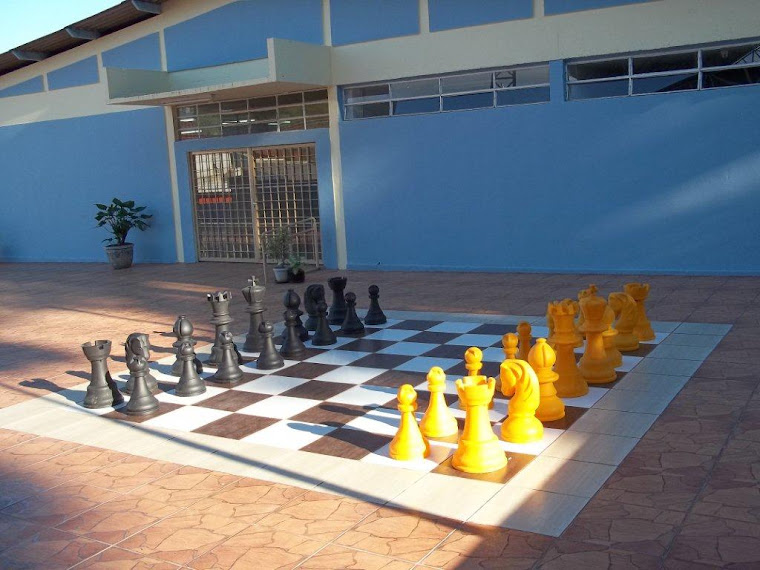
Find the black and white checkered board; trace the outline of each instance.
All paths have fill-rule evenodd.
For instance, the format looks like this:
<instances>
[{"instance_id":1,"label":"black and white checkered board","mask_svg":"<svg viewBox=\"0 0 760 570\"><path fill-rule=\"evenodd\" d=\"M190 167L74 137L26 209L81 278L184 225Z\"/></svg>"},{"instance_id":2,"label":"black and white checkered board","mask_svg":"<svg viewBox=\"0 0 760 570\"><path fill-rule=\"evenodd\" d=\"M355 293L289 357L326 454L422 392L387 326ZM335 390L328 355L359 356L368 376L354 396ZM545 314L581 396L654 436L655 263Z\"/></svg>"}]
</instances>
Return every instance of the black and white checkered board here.
<instances>
[{"instance_id":1,"label":"black and white checkered board","mask_svg":"<svg viewBox=\"0 0 760 570\"><path fill-rule=\"evenodd\" d=\"M307 342L307 353L300 361L286 360L284 367L269 372L255 369L255 353L245 353L244 378L234 386L218 384L207 380L207 392L197 397L181 398L173 394L177 378L167 375L171 364L151 364L153 373L159 381L160 410L148 416L131 417L118 410L104 414L103 418L140 423L145 426L191 432L386 465L504 483L543 451L606 394L630 370L644 359L666 335L661 333L649 344L643 344L638 352L626 354L616 382L599 387L592 387L585 397L565 400L566 418L546 423L543 441L530 444L501 443L509 459L508 469L484 475L469 475L451 468L451 458L456 446L456 437L431 441L431 456L423 461L399 462L388 458L388 446L398 426L400 415L396 408L397 388L403 384L412 384L418 392L419 420L428 405L426 374L432 366L440 366L447 374L446 398L454 414L463 421L464 411L459 408L454 381L466 374L463 362L464 351L471 346L481 347L484 359L482 374L498 377L499 365L504 357L500 342L504 333L514 331L514 325L432 320L389 320L385 325L370 327L360 336L339 335L337 345L317 348ZM508 401L497 392L490 418L497 435L507 412ZM547 333L544 327L533 326L534 338ZM206 359L209 347L199 350L200 359ZM127 373L115 375L120 383L127 379ZM209 378L214 370L206 367L203 377Z\"/></svg>"}]
</instances>

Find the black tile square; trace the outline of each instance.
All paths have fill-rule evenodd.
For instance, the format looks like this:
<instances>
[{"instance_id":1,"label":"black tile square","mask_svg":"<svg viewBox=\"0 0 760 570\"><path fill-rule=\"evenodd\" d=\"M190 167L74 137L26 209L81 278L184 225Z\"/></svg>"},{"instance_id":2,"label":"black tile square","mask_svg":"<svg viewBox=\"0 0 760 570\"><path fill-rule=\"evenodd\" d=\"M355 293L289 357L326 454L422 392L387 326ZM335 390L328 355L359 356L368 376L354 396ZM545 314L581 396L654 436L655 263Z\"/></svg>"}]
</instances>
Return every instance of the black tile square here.
<instances>
[{"instance_id":1,"label":"black tile square","mask_svg":"<svg viewBox=\"0 0 760 570\"><path fill-rule=\"evenodd\" d=\"M276 423L281 420L276 419L233 413L194 430L192 432L238 440Z\"/></svg>"},{"instance_id":2,"label":"black tile square","mask_svg":"<svg viewBox=\"0 0 760 570\"><path fill-rule=\"evenodd\" d=\"M349 364L352 366L357 366L375 368L384 368L391 369L401 365L415 357L402 355L384 354L371 354Z\"/></svg>"},{"instance_id":3,"label":"black tile square","mask_svg":"<svg viewBox=\"0 0 760 570\"><path fill-rule=\"evenodd\" d=\"M452 358L463 359L467 347L459 345L446 345L444 344L428 351L423 354L423 356L441 358Z\"/></svg>"},{"instance_id":4,"label":"black tile square","mask_svg":"<svg viewBox=\"0 0 760 570\"><path fill-rule=\"evenodd\" d=\"M303 362L299 362L299 363L280 370L275 373L279 376L283 376L295 378L312 379L327 373L338 368L336 365L329 365L317 363Z\"/></svg>"},{"instance_id":5,"label":"black tile square","mask_svg":"<svg viewBox=\"0 0 760 570\"><path fill-rule=\"evenodd\" d=\"M404 384L410 384L414 386L426 381L426 373L418 372L412 372L393 370L389 370L365 382L364 385L373 385L397 388Z\"/></svg>"},{"instance_id":6,"label":"black tile square","mask_svg":"<svg viewBox=\"0 0 760 570\"><path fill-rule=\"evenodd\" d=\"M341 393L354 386L350 384L315 380L311 380L303 384L294 387L282 393L281 396L295 397L316 400L325 400Z\"/></svg>"},{"instance_id":7,"label":"black tile square","mask_svg":"<svg viewBox=\"0 0 760 570\"><path fill-rule=\"evenodd\" d=\"M325 352L325 350L314 348L306 348L302 355L296 356L288 356L283 358L291 360L303 361L323 353Z\"/></svg>"},{"instance_id":8,"label":"black tile square","mask_svg":"<svg viewBox=\"0 0 760 570\"><path fill-rule=\"evenodd\" d=\"M270 397L269 395L248 392L237 390L229 390L210 398L199 402L195 405L203 407L235 412L245 407L253 404L257 402Z\"/></svg>"},{"instance_id":9,"label":"black tile square","mask_svg":"<svg viewBox=\"0 0 760 570\"><path fill-rule=\"evenodd\" d=\"M528 464L534 460L536 456L522 454L509 452L505 452L508 462L506 466L500 470L489 473L477 474L460 471L456 469L452 466L453 454L435 468L432 472L456 477L490 482L503 484L510 480L515 475Z\"/></svg>"},{"instance_id":10,"label":"black tile square","mask_svg":"<svg viewBox=\"0 0 760 570\"><path fill-rule=\"evenodd\" d=\"M483 324L466 334L475 334L498 335L502 336L507 333L511 332L514 333L515 331L516 325L492 324Z\"/></svg>"},{"instance_id":11,"label":"black tile square","mask_svg":"<svg viewBox=\"0 0 760 570\"><path fill-rule=\"evenodd\" d=\"M660 345L654 344L650 344L640 343L638 349L634 351L630 351L622 352L623 356L632 356L645 357Z\"/></svg>"},{"instance_id":12,"label":"black tile square","mask_svg":"<svg viewBox=\"0 0 760 570\"><path fill-rule=\"evenodd\" d=\"M482 362L483 366L479 372L479 375L490 377L499 378L500 369L500 362ZM448 376L454 376L454 379L467 376L468 372L463 361L464 351L462 353L462 362L459 363L451 367L444 369Z\"/></svg>"},{"instance_id":13,"label":"black tile square","mask_svg":"<svg viewBox=\"0 0 760 570\"><path fill-rule=\"evenodd\" d=\"M336 348L336 350L343 350L363 352L373 353L393 345L396 341L392 341L369 339L358 339Z\"/></svg>"},{"instance_id":14,"label":"black tile square","mask_svg":"<svg viewBox=\"0 0 760 570\"><path fill-rule=\"evenodd\" d=\"M388 444L392 439L391 437L349 428L339 428L304 447L300 450L350 459L358 460Z\"/></svg>"},{"instance_id":15,"label":"black tile square","mask_svg":"<svg viewBox=\"0 0 760 570\"><path fill-rule=\"evenodd\" d=\"M437 325L442 323L442 321L414 320L405 320L388 327L386 328L393 329L412 330L425 331Z\"/></svg>"},{"instance_id":16,"label":"black tile square","mask_svg":"<svg viewBox=\"0 0 760 570\"><path fill-rule=\"evenodd\" d=\"M558 420L550 421L544 421L542 422L545 428L549 428L566 430L586 412L588 408L584 408L569 406L565 406L565 417Z\"/></svg>"},{"instance_id":17,"label":"black tile square","mask_svg":"<svg viewBox=\"0 0 760 570\"><path fill-rule=\"evenodd\" d=\"M404 342L415 342L437 344L443 344L460 336L461 334L425 331L414 335L404 340Z\"/></svg>"},{"instance_id":18,"label":"black tile square","mask_svg":"<svg viewBox=\"0 0 760 570\"><path fill-rule=\"evenodd\" d=\"M334 427L342 427L353 419L364 415L375 407L366 406L368 407L354 405L326 402L324 402L290 418L291 420Z\"/></svg>"},{"instance_id":19,"label":"black tile square","mask_svg":"<svg viewBox=\"0 0 760 570\"><path fill-rule=\"evenodd\" d=\"M337 337L341 337L360 338L377 332L382 329L370 327L365 327L364 331L362 331L355 333L346 333L339 330L334 331Z\"/></svg>"}]
</instances>

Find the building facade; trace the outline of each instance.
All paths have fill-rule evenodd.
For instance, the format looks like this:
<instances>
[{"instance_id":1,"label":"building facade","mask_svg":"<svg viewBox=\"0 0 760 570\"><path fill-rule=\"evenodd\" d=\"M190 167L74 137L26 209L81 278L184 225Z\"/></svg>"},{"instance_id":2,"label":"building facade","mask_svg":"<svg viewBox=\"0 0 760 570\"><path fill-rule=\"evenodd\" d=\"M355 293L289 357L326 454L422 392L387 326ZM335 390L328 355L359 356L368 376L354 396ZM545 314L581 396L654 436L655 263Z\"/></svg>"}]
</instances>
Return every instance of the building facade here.
<instances>
[{"instance_id":1,"label":"building facade","mask_svg":"<svg viewBox=\"0 0 760 570\"><path fill-rule=\"evenodd\" d=\"M261 241L281 224L298 234L298 253L332 268L363 269L760 274L760 2L750 0L167 0L120 4L149 15L116 31L73 28L79 44L53 54L20 48L0 78L0 261L103 261L102 230L94 229L94 203L117 197L147 205L154 217L149 231L132 234L138 262L255 261L261 258Z\"/></svg>"}]
</instances>

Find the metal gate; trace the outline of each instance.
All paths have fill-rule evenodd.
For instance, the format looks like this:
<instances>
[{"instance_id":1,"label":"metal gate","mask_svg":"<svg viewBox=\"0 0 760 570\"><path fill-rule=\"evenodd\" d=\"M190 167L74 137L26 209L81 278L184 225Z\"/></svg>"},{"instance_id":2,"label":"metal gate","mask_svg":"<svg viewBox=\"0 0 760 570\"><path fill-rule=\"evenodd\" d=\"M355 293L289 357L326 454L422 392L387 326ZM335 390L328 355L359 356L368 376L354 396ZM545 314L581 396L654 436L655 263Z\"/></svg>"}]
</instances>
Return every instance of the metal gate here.
<instances>
[{"instance_id":1,"label":"metal gate","mask_svg":"<svg viewBox=\"0 0 760 570\"><path fill-rule=\"evenodd\" d=\"M321 260L317 176L314 144L265 148L238 149L210 152L192 153L190 166L192 174L198 257L199 261L261 261L262 236L281 226L288 226L293 237L292 251L305 262L319 264Z\"/></svg>"}]
</instances>

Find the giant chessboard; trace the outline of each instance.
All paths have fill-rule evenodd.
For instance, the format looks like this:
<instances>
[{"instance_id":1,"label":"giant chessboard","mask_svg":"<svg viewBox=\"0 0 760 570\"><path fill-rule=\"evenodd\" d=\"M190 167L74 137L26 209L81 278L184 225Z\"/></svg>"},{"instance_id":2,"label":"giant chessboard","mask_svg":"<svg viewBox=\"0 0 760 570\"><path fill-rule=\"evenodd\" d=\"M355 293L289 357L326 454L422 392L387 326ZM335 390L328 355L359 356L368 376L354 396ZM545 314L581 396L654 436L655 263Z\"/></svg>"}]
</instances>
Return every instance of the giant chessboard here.
<instances>
[{"instance_id":1,"label":"giant chessboard","mask_svg":"<svg viewBox=\"0 0 760 570\"><path fill-rule=\"evenodd\" d=\"M395 398L400 385L411 384L418 393L418 420L429 402L426 375L432 366L440 366L447 374L446 402L462 426L465 413L459 406L454 380L466 374L462 357L469 346L483 349L483 374L497 377L504 355L500 341L523 317L390 312L387 324L367 328L361 336L338 335L338 344L326 347L307 346L306 354L299 360L286 360L282 368L265 372L255 368L255 353L244 353L243 379L234 385L213 383L209 378L215 371L206 365L207 392L187 399L174 395L177 379L169 374L173 355L150 365L159 383L160 410L148 416L128 416L120 409L86 410L80 406L87 384L47 397L65 403L107 431L108 426L132 427L134 436L160 435L177 445L187 445L188 453L165 459L180 460L198 456L199 466L235 471L236 460L250 467L252 476L327 490L463 520L555 535L560 533L613 472L726 333L729 326L688 323L653 323L657 337L632 353L625 353L615 382L590 388L586 396L564 400L566 417L545 424L544 440L526 445L499 441L508 458L508 467L486 475L467 474L451 468L457 437L430 440L430 457L406 463L389 458L388 448L400 422ZM497 391L489 419L497 436L507 413L508 400ZM28 419L6 421L1 410L0 426L18 429L35 423ZM534 338L547 335L543 317L531 317ZM122 370L113 376L121 386L129 375ZM200 360L207 358L210 346L198 348ZM150 451L152 457L163 458L159 447ZM139 454L143 444L137 443L132 452ZM119 450L130 451L130 446L122 442ZM66 439L66 430L58 430L58 437ZM93 444L109 447L107 440Z\"/></svg>"}]
</instances>

